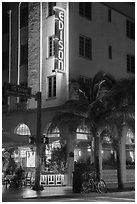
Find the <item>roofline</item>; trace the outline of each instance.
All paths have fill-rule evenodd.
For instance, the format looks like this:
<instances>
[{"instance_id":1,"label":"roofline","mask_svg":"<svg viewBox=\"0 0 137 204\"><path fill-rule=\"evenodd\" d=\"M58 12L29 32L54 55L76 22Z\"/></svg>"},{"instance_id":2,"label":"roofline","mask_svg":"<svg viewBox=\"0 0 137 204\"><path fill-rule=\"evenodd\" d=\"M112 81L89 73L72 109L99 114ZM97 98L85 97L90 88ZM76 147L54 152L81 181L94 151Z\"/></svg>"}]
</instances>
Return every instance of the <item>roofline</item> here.
<instances>
[{"instance_id":1,"label":"roofline","mask_svg":"<svg viewBox=\"0 0 137 204\"><path fill-rule=\"evenodd\" d=\"M116 11L117 12L118 12L123 15L135 21L135 6L130 4L127 2L102 2L100 3ZM123 5L124 3L124 7Z\"/></svg>"}]
</instances>

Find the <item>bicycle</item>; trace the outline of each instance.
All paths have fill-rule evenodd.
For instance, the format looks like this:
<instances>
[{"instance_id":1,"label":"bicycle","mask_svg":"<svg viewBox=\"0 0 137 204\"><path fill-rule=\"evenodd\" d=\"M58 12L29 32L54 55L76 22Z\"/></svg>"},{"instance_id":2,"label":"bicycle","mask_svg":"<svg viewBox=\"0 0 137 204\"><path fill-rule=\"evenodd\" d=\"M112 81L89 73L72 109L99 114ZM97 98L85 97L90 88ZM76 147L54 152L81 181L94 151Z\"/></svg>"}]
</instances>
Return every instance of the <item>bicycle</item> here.
<instances>
[{"instance_id":1,"label":"bicycle","mask_svg":"<svg viewBox=\"0 0 137 204\"><path fill-rule=\"evenodd\" d=\"M83 178L84 178L82 185L82 188L83 192L87 193L91 191L96 191L98 193L102 193L102 192L106 193L107 191L107 187L105 181L102 179L98 178L96 172L87 172L83 174Z\"/></svg>"}]
</instances>

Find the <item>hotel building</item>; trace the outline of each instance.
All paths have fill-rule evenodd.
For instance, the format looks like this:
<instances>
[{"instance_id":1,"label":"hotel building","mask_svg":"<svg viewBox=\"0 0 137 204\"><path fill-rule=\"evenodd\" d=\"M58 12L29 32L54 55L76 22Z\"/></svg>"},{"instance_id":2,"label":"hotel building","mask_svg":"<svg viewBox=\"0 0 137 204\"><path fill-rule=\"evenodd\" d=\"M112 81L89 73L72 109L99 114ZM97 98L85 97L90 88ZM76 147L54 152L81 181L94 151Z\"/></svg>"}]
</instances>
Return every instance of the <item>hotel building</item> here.
<instances>
[{"instance_id":1,"label":"hotel building","mask_svg":"<svg viewBox=\"0 0 137 204\"><path fill-rule=\"evenodd\" d=\"M47 129L53 117L56 113L67 100L77 96L70 91L70 81L76 80L80 77L87 81L94 77L99 71L103 71L109 73L117 79L128 77L134 77L135 73L135 8L134 3L122 2L107 2L105 3L93 2L21 2L2 2L2 81L3 89L2 108L3 112L2 125L4 137L8 136L12 141L17 135L26 135L30 136L36 135L36 115L37 101L33 97L29 99L11 96L7 98L4 91L4 83L9 83L31 87L33 96L40 91L42 94L42 134L47 134ZM23 139L19 136L21 144L19 146L23 145ZM132 156L134 161L134 152L132 148ZM83 136L87 134L79 130ZM76 157L80 157L78 152ZM55 134L58 136L58 130Z\"/></svg>"}]
</instances>

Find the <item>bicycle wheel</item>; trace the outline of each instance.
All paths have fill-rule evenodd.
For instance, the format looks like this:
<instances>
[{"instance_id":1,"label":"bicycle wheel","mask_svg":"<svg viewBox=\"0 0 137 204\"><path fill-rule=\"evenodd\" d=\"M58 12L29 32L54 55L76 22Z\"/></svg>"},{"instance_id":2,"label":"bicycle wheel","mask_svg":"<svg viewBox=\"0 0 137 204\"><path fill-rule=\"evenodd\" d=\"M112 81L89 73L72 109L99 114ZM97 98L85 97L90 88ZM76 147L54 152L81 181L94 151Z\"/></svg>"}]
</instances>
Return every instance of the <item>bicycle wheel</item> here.
<instances>
[{"instance_id":1,"label":"bicycle wheel","mask_svg":"<svg viewBox=\"0 0 137 204\"><path fill-rule=\"evenodd\" d=\"M106 193L107 191L107 187L105 181L101 179L102 180L99 180L97 184L98 192L102 193L100 192L102 192Z\"/></svg>"},{"instance_id":2,"label":"bicycle wheel","mask_svg":"<svg viewBox=\"0 0 137 204\"><path fill-rule=\"evenodd\" d=\"M83 192L88 193L90 190L89 182L84 181L82 184L82 188Z\"/></svg>"}]
</instances>

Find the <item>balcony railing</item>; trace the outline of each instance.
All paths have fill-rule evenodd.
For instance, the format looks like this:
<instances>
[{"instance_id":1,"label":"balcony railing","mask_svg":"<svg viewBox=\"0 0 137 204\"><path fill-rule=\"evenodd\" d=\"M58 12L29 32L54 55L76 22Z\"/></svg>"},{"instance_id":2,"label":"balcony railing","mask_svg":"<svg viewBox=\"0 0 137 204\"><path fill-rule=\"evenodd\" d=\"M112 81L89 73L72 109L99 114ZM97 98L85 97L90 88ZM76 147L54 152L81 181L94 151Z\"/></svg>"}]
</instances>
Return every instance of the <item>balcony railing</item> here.
<instances>
[{"instance_id":1,"label":"balcony railing","mask_svg":"<svg viewBox=\"0 0 137 204\"><path fill-rule=\"evenodd\" d=\"M60 186L64 185L64 174L44 174L46 175L41 175L40 182L41 185L46 186L59 186L60 184Z\"/></svg>"}]
</instances>

